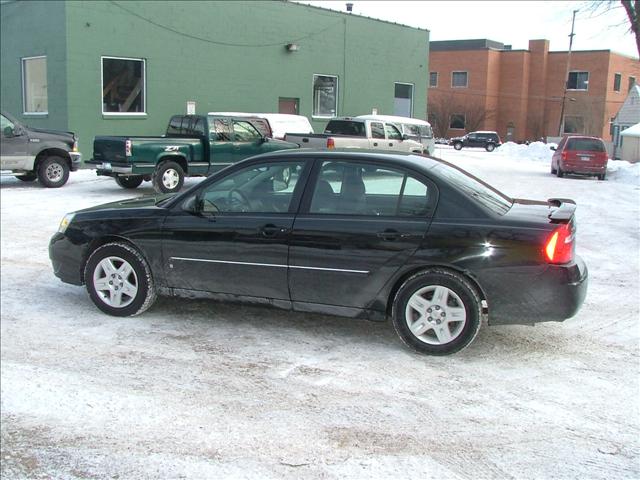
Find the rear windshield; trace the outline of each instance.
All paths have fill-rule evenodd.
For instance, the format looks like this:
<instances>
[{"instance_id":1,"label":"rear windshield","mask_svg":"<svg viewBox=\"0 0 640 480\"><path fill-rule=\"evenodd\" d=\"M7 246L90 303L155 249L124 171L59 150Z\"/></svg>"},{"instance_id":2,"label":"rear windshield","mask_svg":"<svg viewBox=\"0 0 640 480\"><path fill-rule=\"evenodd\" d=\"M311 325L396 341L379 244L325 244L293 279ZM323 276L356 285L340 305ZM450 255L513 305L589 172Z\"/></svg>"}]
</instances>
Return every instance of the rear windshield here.
<instances>
[{"instance_id":1,"label":"rear windshield","mask_svg":"<svg viewBox=\"0 0 640 480\"><path fill-rule=\"evenodd\" d=\"M454 187L486 208L500 215L505 214L512 206L513 200L488 184L468 173L451 165L442 163L435 167L437 174L449 182Z\"/></svg>"},{"instance_id":2,"label":"rear windshield","mask_svg":"<svg viewBox=\"0 0 640 480\"><path fill-rule=\"evenodd\" d=\"M602 141L597 139L583 138L570 138L567 143L566 150L585 151L604 152L606 151L604 145Z\"/></svg>"},{"instance_id":3,"label":"rear windshield","mask_svg":"<svg viewBox=\"0 0 640 480\"><path fill-rule=\"evenodd\" d=\"M327 125L324 133L331 134L341 135L356 136L366 137L365 125L363 122L359 122L342 120L331 120Z\"/></svg>"}]
</instances>

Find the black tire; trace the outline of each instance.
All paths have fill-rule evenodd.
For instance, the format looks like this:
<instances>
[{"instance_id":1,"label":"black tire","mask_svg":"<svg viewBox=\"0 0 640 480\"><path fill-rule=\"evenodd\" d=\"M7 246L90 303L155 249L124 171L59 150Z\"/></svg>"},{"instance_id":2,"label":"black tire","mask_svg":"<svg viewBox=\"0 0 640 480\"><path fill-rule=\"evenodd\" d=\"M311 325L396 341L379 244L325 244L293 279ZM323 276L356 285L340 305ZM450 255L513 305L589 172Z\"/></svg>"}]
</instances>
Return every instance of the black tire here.
<instances>
[{"instance_id":1,"label":"black tire","mask_svg":"<svg viewBox=\"0 0 640 480\"><path fill-rule=\"evenodd\" d=\"M28 174L20 175L16 175L16 178L24 182L31 182L37 179L37 177L36 173L26 173Z\"/></svg>"},{"instance_id":2,"label":"black tire","mask_svg":"<svg viewBox=\"0 0 640 480\"><path fill-rule=\"evenodd\" d=\"M564 172L560 166L561 165L558 165L556 175L558 176L556 177L563 178L564 176Z\"/></svg>"},{"instance_id":3,"label":"black tire","mask_svg":"<svg viewBox=\"0 0 640 480\"><path fill-rule=\"evenodd\" d=\"M491 143L487 143L489 144L486 144L485 148L487 152L491 152L495 150L496 147L495 144Z\"/></svg>"},{"instance_id":4,"label":"black tire","mask_svg":"<svg viewBox=\"0 0 640 480\"><path fill-rule=\"evenodd\" d=\"M478 292L467 278L460 274L445 269L434 269L415 274L405 281L396 294L392 309L392 319L395 330L402 341L408 346L419 353L434 355L448 355L462 350L472 342L480 329L482 318L482 303ZM413 320L412 326L424 320L421 326L428 325L427 331L417 335L410 329L409 324L413 319L407 318L408 304L412 297L420 291L426 291L425 297L418 296L424 303L424 314ZM442 306L434 299L436 288L443 287L447 293ZM463 308L465 317L458 321L447 321L446 316L448 311L451 318L462 313ZM442 342L439 338L445 327L451 340ZM429 289L433 289L431 300L426 298L430 295ZM413 313L419 315L416 309Z\"/></svg>"},{"instance_id":5,"label":"black tire","mask_svg":"<svg viewBox=\"0 0 640 480\"><path fill-rule=\"evenodd\" d=\"M127 189L134 189L141 185L143 181L143 176L121 176L119 175L115 177L116 183L121 187Z\"/></svg>"},{"instance_id":6,"label":"black tire","mask_svg":"<svg viewBox=\"0 0 640 480\"><path fill-rule=\"evenodd\" d=\"M90 256L85 267L84 276L87 290L91 299L98 308L108 314L121 317L137 315L148 309L156 299L156 293L154 283L149 265L139 252L127 243L114 242L100 246ZM113 270L107 271L104 267L103 260L113 266ZM127 263L131 270L127 275L122 269ZM106 283L100 288L100 280ZM135 293L131 290L131 286L135 286ZM129 296L128 292L132 292Z\"/></svg>"},{"instance_id":7,"label":"black tire","mask_svg":"<svg viewBox=\"0 0 640 480\"><path fill-rule=\"evenodd\" d=\"M64 158L57 156L49 156L41 161L38 167L38 179L42 185L48 188L59 188L66 184L69 176L70 169L69 164Z\"/></svg>"},{"instance_id":8,"label":"black tire","mask_svg":"<svg viewBox=\"0 0 640 480\"><path fill-rule=\"evenodd\" d=\"M606 173L601 174L597 175L597 177L599 180L604 181L606 178Z\"/></svg>"},{"instance_id":9,"label":"black tire","mask_svg":"<svg viewBox=\"0 0 640 480\"><path fill-rule=\"evenodd\" d=\"M551 173L552 175L556 175L557 173L557 168L556 170L553 166L553 161L551 164Z\"/></svg>"},{"instance_id":10,"label":"black tire","mask_svg":"<svg viewBox=\"0 0 640 480\"><path fill-rule=\"evenodd\" d=\"M464 145L460 142L455 142L453 145L455 150L461 150L463 146Z\"/></svg>"},{"instance_id":11,"label":"black tire","mask_svg":"<svg viewBox=\"0 0 640 480\"><path fill-rule=\"evenodd\" d=\"M181 166L177 163L173 161L164 161L156 169L152 178L154 190L159 193L171 193L178 192L182 187L184 183L184 172Z\"/></svg>"}]
</instances>

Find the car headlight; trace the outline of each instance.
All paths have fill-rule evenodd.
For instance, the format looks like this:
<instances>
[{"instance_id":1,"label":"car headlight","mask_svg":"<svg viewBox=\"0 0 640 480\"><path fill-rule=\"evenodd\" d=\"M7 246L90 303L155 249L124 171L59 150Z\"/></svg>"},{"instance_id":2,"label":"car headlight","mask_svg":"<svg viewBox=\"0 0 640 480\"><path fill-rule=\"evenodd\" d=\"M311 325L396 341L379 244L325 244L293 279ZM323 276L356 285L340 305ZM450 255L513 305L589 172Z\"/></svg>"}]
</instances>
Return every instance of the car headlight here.
<instances>
[{"instance_id":1,"label":"car headlight","mask_svg":"<svg viewBox=\"0 0 640 480\"><path fill-rule=\"evenodd\" d=\"M63 218L60 223L58 230L59 233L64 233L72 221L75 215L75 213L67 213Z\"/></svg>"}]
</instances>

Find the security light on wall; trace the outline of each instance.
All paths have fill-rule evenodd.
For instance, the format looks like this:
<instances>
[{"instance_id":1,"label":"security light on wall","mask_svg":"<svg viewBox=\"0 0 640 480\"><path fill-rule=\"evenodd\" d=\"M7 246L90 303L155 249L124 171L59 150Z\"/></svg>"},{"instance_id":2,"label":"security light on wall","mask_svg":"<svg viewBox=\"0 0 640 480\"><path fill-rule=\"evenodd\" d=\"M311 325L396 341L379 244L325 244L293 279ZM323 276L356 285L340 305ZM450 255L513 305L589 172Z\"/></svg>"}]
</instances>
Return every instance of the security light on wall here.
<instances>
[{"instance_id":1,"label":"security light on wall","mask_svg":"<svg viewBox=\"0 0 640 480\"><path fill-rule=\"evenodd\" d=\"M291 44L287 44L285 47L288 52L296 52L299 50L299 46L298 45L294 43L289 43Z\"/></svg>"}]
</instances>

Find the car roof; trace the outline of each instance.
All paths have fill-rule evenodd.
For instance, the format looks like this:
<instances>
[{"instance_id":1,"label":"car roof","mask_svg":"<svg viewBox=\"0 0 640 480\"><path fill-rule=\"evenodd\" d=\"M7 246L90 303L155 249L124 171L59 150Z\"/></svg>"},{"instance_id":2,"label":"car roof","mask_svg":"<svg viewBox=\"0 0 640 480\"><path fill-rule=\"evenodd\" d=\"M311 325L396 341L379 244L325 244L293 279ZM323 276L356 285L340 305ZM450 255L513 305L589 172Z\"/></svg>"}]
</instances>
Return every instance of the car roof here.
<instances>
[{"instance_id":1,"label":"car roof","mask_svg":"<svg viewBox=\"0 0 640 480\"><path fill-rule=\"evenodd\" d=\"M430 126L430 123L424 120L408 117L385 115L376 115L371 114L367 115L360 115L353 118L385 121L395 123L404 123L409 124Z\"/></svg>"}]
</instances>

